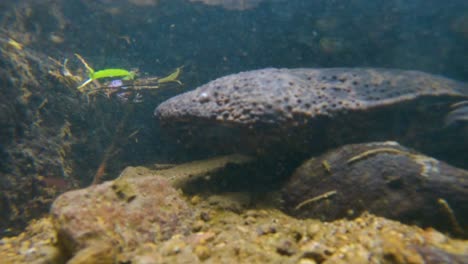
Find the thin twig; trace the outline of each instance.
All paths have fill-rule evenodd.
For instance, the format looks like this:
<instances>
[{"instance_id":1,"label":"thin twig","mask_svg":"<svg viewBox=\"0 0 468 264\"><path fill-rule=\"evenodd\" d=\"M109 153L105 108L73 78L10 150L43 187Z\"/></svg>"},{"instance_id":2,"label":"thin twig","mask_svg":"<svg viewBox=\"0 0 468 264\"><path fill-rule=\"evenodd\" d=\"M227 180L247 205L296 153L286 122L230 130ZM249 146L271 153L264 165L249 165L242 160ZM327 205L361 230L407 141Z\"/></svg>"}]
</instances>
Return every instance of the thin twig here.
<instances>
[{"instance_id":1,"label":"thin twig","mask_svg":"<svg viewBox=\"0 0 468 264\"><path fill-rule=\"evenodd\" d=\"M321 200L326 199L327 199L332 196L336 194L338 192L335 190L333 190L314 197L306 200L302 202L295 207L295 210L299 210L302 207L310 203L314 203Z\"/></svg>"}]
</instances>

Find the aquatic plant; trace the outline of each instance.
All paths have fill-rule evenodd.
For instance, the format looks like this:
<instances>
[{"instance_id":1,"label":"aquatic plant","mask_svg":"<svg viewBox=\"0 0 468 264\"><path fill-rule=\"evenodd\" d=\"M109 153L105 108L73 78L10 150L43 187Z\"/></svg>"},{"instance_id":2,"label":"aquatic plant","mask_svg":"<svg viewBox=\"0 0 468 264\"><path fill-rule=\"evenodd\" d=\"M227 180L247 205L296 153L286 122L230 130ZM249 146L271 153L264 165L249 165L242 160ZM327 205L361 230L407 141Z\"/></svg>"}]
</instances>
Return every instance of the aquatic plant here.
<instances>
[{"instance_id":1,"label":"aquatic plant","mask_svg":"<svg viewBox=\"0 0 468 264\"><path fill-rule=\"evenodd\" d=\"M179 79L183 66L176 68L175 71L164 77L148 77L136 79L136 71L130 71L118 68L109 68L97 71L91 68L87 62L79 54L75 54L78 59L83 63L89 74L89 78L76 88L81 92L88 96L102 92L109 98L114 94L116 94L116 98L122 102L126 103L126 102L130 101L134 103L139 103L143 101L143 96L137 91L144 90L152 90L160 88L162 85L166 85L170 83L175 83L182 86L182 83ZM86 89L84 88L92 82L95 84L96 88ZM114 78L109 81L101 83L97 80L102 79L109 79ZM69 70L64 67L67 71Z\"/></svg>"},{"instance_id":2,"label":"aquatic plant","mask_svg":"<svg viewBox=\"0 0 468 264\"><path fill-rule=\"evenodd\" d=\"M91 82L98 79L117 77L124 77L121 79L126 80L131 80L135 78L136 74L136 72L132 71L128 71L124 69L116 68L110 68L97 71L96 71L90 67L87 63L80 55L75 53L75 56L82 62L89 73L89 79L80 85L77 89L81 90L87 85Z\"/></svg>"}]
</instances>

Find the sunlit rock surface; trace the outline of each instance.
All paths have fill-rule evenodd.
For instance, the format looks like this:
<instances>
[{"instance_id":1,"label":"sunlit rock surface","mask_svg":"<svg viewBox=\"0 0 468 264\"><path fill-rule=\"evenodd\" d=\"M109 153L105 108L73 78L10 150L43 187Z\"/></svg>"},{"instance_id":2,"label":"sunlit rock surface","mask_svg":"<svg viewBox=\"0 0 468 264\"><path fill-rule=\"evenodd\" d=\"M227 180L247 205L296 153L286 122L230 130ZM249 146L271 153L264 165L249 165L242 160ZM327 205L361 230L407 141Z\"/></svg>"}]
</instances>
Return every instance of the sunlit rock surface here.
<instances>
[{"instance_id":1,"label":"sunlit rock surface","mask_svg":"<svg viewBox=\"0 0 468 264\"><path fill-rule=\"evenodd\" d=\"M145 243L167 240L176 234L183 234L188 231L187 220L192 219L193 215L189 207L176 190L172 188L168 181L157 176L145 175L138 177L138 172L133 171L134 177L127 177L119 178L113 181L66 193L57 198L52 207L51 212L64 247L73 254L76 259L88 258L92 255L107 259L114 259L117 253L117 248L126 247L127 252Z\"/></svg>"}]
</instances>

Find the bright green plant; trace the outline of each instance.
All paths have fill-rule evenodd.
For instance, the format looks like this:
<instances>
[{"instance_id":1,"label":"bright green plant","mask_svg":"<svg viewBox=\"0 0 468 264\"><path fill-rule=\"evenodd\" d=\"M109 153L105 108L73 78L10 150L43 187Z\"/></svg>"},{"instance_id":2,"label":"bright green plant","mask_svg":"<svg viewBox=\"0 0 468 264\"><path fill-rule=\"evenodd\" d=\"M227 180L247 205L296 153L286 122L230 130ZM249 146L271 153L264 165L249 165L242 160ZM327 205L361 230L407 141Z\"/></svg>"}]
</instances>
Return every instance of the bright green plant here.
<instances>
[{"instance_id":1,"label":"bright green plant","mask_svg":"<svg viewBox=\"0 0 468 264\"><path fill-rule=\"evenodd\" d=\"M106 78L122 77L123 80L131 80L135 78L136 73L132 71L128 71L124 69L114 68L105 69L97 71L94 71L79 54L75 54L78 59L83 63L87 70L89 74L89 79L87 80L79 86L76 88L82 91L84 87L94 80Z\"/></svg>"}]
</instances>

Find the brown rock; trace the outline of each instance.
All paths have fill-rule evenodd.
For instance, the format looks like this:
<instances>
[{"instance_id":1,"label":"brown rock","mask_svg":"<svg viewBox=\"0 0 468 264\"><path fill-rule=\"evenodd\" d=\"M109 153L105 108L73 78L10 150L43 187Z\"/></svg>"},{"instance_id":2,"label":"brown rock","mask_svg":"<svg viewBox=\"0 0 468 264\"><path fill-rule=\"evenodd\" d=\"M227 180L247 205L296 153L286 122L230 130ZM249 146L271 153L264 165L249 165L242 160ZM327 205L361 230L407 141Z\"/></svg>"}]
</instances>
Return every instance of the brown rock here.
<instances>
[{"instance_id":1,"label":"brown rock","mask_svg":"<svg viewBox=\"0 0 468 264\"><path fill-rule=\"evenodd\" d=\"M101 259L115 259L116 249L125 245L128 251L142 243L166 240L176 233L186 232L188 227L179 223L183 220L193 217L188 206L177 191L166 180L156 176L143 176L135 178L126 177L84 189L70 192L63 194L54 202L51 211L60 235L60 239L64 246L78 258L82 258L87 261Z\"/></svg>"},{"instance_id":2,"label":"brown rock","mask_svg":"<svg viewBox=\"0 0 468 264\"><path fill-rule=\"evenodd\" d=\"M0 240L0 263L65 263L67 253L57 246L58 239L56 230L50 217L49 217L38 220L33 220L26 229L25 231L16 237L4 238Z\"/></svg>"},{"instance_id":3,"label":"brown rock","mask_svg":"<svg viewBox=\"0 0 468 264\"><path fill-rule=\"evenodd\" d=\"M381 142L364 144L348 145L331 151L319 157L310 159L297 169L283 190L284 205L287 212L298 217L310 217L331 220L347 217L355 217L366 211L385 217L423 226L433 226L445 231L449 231L457 235L466 235L468 223L468 172L451 166L441 161L423 155L399 145L395 142Z\"/></svg>"}]
</instances>

